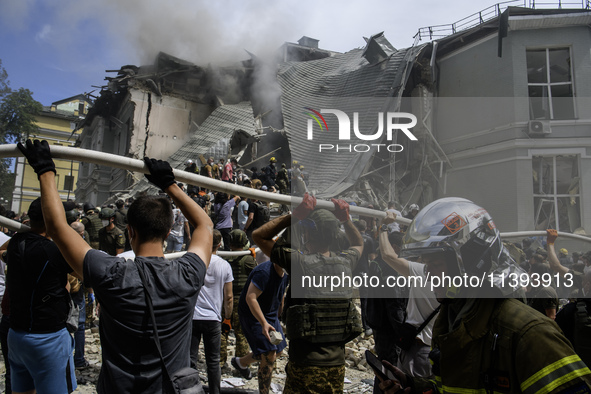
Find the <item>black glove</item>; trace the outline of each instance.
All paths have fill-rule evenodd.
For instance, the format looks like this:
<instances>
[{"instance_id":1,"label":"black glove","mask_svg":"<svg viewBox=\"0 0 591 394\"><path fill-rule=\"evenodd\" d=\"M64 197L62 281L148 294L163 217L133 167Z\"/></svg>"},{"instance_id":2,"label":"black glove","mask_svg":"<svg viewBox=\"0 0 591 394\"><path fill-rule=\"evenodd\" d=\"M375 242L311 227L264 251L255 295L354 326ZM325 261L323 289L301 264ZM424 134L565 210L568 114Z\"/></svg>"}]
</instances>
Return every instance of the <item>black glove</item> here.
<instances>
[{"instance_id":1,"label":"black glove","mask_svg":"<svg viewBox=\"0 0 591 394\"><path fill-rule=\"evenodd\" d=\"M17 145L18 148L28 160L29 164L34 170L37 173L38 177L45 172L52 171L56 173L55 165L52 159L48 142L45 140L42 141L36 140L32 142L29 138L26 142L26 148L20 141Z\"/></svg>"},{"instance_id":2,"label":"black glove","mask_svg":"<svg viewBox=\"0 0 591 394\"><path fill-rule=\"evenodd\" d=\"M147 157L144 157L144 161L150 172L150 175L145 175L148 180L165 192L165 189L175 183L175 179L172 168L168 162L163 160L151 159Z\"/></svg>"},{"instance_id":3,"label":"black glove","mask_svg":"<svg viewBox=\"0 0 591 394\"><path fill-rule=\"evenodd\" d=\"M230 319L225 319L222 323L222 334L226 334L230 332L232 328Z\"/></svg>"}]
</instances>

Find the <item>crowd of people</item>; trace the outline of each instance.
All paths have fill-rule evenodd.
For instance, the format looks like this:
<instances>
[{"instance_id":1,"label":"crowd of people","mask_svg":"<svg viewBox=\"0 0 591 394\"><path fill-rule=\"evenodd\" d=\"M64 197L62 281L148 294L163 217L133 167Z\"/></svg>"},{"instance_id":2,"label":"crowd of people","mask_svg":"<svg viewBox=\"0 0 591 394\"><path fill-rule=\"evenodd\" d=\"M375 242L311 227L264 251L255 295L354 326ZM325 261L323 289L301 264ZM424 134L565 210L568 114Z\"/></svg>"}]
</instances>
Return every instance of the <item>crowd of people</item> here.
<instances>
[{"instance_id":1,"label":"crowd of people","mask_svg":"<svg viewBox=\"0 0 591 394\"><path fill-rule=\"evenodd\" d=\"M346 344L360 335L374 335L376 355L383 365L376 367L375 392L409 392L470 393L474 392L591 393L591 325L587 296L591 291L591 252L569 254L565 248L554 250L559 233L549 229L545 240L524 239L521 243L503 242L488 211L461 197L436 200L422 209L414 203L403 211L412 224L400 226L396 219L402 215L393 201L384 209L383 219L349 215L350 202L333 199L334 210L318 209L298 163L276 169L274 156L260 174L254 167L248 177L233 160L209 160L199 169L193 161L186 162L186 171L271 192L300 195L303 201L287 213L271 218L268 203L176 183L171 166L165 161L145 158L149 181L162 191L156 195L143 195L105 207L61 201L55 183L55 168L47 142L29 142L18 145L39 177L41 197L33 202L23 220L32 231L6 234L0 240L6 283L3 296L0 341L7 369L7 392L33 392L70 393L76 388L74 369L89 366L84 357L84 331L97 315L102 351L102 365L97 387L99 393L174 392L172 380L178 371L197 365L200 342L205 352L209 393L220 392L221 368L228 363L246 380L254 377L249 365L259 363L256 375L260 393L269 393L276 360L287 350L285 393L338 393L344 391ZM415 279L415 285L314 287L297 284L304 275L322 277L373 277L386 284L389 278ZM445 277L482 278L481 286L470 286L471 281L433 283ZM73 304L81 307L76 327L67 330ZM228 337L233 330L236 345L234 357L228 360ZM181 258L166 259L164 253L185 250ZM241 252L222 259L219 250ZM360 309L354 298L361 297Z\"/></svg>"}]
</instances>

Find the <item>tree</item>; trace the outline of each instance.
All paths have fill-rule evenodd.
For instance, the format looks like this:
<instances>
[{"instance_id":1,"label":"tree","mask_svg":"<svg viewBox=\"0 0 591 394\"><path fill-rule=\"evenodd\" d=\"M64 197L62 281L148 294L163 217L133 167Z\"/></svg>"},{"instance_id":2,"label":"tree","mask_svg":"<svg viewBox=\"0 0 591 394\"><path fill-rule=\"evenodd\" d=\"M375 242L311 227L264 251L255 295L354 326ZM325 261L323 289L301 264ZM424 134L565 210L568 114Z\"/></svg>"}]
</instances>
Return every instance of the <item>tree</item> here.
<instances>
[{"instance_id":1,"label":"tree","mask_svg":"<svg viewBox=\"0 0 591 394\"><path fill-rule=\"evenodd\" d=\"M0 61L0 101L4 95L8 94L11 90L9 86L8 75L5 69L3 68L1 58Z\"/></svg>"},{"instance_id":2,"label":"tree","mask_svg":"<svg viewBox=\"0 0 591 394\"><path fill-rule=\"evenodd\" d=\"M9 87L8 75L0 60L0 144L13 143L19 140L24 140L32 133L38 130L36 123L35 115L39 114L43 108L41 104L32 98L32 94L29 90L24 88L14 91ZM4 197L7 201L11 200L14 184L15 174L10 171L13 159L0 159L0 197Z\"/></svg>"},{"instance_id":3,"label":"tree","mask_svg":"<svg viewBox=\"0 0 591 394\"><path fill-rule=\"evenodd\" d=\"M24 88L7 93L0 104L0 142L5 143L28 138L29 134L33 133L38 130L35 117L36 115L40 114L43 108L41 104L32 98L32 92Z\"/></svg>"}]
</instances>

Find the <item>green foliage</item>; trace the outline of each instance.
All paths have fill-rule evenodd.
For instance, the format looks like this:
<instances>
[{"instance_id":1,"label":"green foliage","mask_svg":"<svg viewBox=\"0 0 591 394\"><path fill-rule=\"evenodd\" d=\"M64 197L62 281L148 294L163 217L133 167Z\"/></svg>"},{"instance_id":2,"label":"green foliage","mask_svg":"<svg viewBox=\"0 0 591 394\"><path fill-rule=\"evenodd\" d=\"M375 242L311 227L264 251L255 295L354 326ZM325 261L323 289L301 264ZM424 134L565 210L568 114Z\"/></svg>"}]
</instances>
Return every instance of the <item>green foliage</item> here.
<instances>
[{"instance_id":1,"label":"green foliage","mask_svg":"<svg viewBox=\"0 0 591 394\"><path fill-rule=\"evenodd\" d=\"M36 123L35 116L42 112L42 104L33 99L32 92L24 88L20 88L19 90L11 92L5 95L0 105L0 143L12 142L16 139L20 139L25 140L32 133L38 130Z\"/></svg>"},{"instance_id":2,"label":"green foliage","mask_svg":"<svg viewBox=\"0 0 591 394\"><path fill-rule=\"evenodd\" d=\"M2 62L0 58L0 98L1 100L4 95L9 94L11 90L9 86L8 75L6 71L2 66Z\"/></svg>"}]
</instances>

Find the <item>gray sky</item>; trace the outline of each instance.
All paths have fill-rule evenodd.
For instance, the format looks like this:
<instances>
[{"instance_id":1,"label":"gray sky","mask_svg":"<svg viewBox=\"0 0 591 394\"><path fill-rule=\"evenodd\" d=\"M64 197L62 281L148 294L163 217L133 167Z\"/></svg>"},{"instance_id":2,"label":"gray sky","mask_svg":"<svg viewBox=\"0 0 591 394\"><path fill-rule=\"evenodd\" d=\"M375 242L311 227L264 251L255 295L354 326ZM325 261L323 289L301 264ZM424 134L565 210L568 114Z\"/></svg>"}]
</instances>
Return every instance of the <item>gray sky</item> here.
<instances>
[{"instance_id":1,"label":"gray sky","mask_svg":"<svg viewBox=\"0 0 591 394\"><path fill-rule=\"evenodd\" d=\"M44 105L81 93L92 91L91 85L103 85L106 69L118 69L127 64L139 65L152 63L157 52L163 51L201 65L247 59L246 50L260 56L270 53L286 41L295 42L304 35L318 39L321 48L344 52L365 45L363 38L384 31L387 38L397 49L413 45L413 37L420 27L452 23L494 5L494 2L484 0L416 1L402 1L368 0L362 1L271 1L251 0L240 1L166 0L1 0L0 5L0 58L9 75L12 88L26 87L34 92L34 97ZM523 1L514 1L511 5L523 5Z\"/></svg>"}]
</instances>

